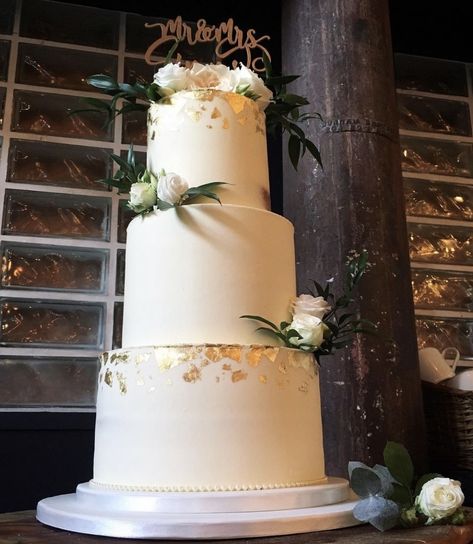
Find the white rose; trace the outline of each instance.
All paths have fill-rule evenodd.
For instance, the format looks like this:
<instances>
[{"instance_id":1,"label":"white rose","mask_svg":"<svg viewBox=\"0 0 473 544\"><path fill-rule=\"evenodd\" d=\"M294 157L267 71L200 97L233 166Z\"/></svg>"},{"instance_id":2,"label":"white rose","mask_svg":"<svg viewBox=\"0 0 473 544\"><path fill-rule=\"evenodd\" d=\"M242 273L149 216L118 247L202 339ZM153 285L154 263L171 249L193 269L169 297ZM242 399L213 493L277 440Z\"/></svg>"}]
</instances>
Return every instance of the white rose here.
<instances>
[{"instance_id":1,"label":"white rose","mask_svg":"<svg viewBox=\"0 0 473 544\"><path fill-rule=\"evenodd\" d=\"M322 296L314 297L310 295L304 294L292 300L292 309L294 315L301 314L308 314L316 317L320 319L331 310L331 306L327 302Z\"/></svg>"},{"instance_id":2,"label":"white rose","mask_svg":"<svg viewBox=\"0 0 473 544\"><path fill-rule=\"evenodd\" d=\"M430 480L424 484L419 495L417 497L415 502L418 510L428 517L427 523L431 523L453 515L458 508L463 504L464 496L460 486L460 482L447 478L438 477Z\"/></svg>"},{"instance_id":3,"label":"white rose","mask_svg":"<svg viewBox=\"0 0 473 544\"><path fill-rule=\"evenodd\" d=\"M157 200L155 186L151 183L142 182L132 183L130 190L130 198L129 202L135 211L139 212L151 207L155 205Z\"/></svg>"},{"instance_id":4,"label":"white rose","mask_svg":"<svg viewBox=\"0 0 473 544\"><path fill-rule=\"evenodd\" d=\"M309 344L315 347L319 347L323 341L324 332L326 327L322 320L317 317L307 314L298 314L294 316L289 328L297 331L301 336L301 338L293 337L289 339L290 343L296 346L300 346L300 344Z\"/></svg>"},{"instance_id":5,"label":"white rose","mask_svg":"<svg viewBox=\"0 0 473 544\"><path fill-rule=\"evenodd\" d=\"M170 204L177 204L181 199L183 194L189 187L187 182L177 174L170 172L170 173L160 176L158 182L157 191L157 195L159 199Z\"/></svg>"},{"instance_id":6,"label":"white rose","mask_svg":"<svg viewBox=\"0 0 473 544\"><path fill-rule=\"evenodd\" d=\"M249 85L249 89L259 97L256 102L262 112L267 107L273 95L272 91L266 87L263 80L254 72L246 67L245 65L241 64L240 67L234 70L236 79L235 89L240 86Z\"/></svg>"},{"instance_id":7,"label":"white rose","mask_svg":"<svg viewBox=\"0 0 473 544\"><path fill-rule=\"evenodd\" d=\"M188 82L188 74L189 70L177 63L168 63L168 64L158 70L158 71L154 76L154 81L160 88L160 93L162 96L166 96L187 88Z\"/></svg>"},{"instance_id":8,"label":"white rose","mask_svg":"<svg viewBox=\"0 0 473 544\"><path fill-rule=\"evenodd\" d=\"M189 89L196 89L217 88L221 90L231 90L231 74L229 68L222 64L211 64L205 65L195 62L189 72Z\"/></svg>"}]
</instances>

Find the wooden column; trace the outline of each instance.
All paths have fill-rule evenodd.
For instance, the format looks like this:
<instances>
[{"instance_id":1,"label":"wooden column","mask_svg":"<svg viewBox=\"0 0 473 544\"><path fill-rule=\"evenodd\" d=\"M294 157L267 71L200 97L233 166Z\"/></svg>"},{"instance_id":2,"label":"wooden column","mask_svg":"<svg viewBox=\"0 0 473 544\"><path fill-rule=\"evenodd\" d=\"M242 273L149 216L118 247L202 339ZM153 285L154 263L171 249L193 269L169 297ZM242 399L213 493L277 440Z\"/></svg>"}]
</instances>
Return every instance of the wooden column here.
<instances>
[{"instance_id":1,"label":"wooden column","mask_svg":"<svg viewBox=\"0 0 473 544\"><path fill-rule=\"evenodd\" d=\"M284 213L295 225L299 292L306 292L311 279L324 280L335 277L335 290L342 285L347 254L367 249L372 266L357 294L354 306L362 316L378 324L380 333L377 337L358 336L350 347L322 360L321 382L327 474L345 475L348 461L352 459L373 463L382 461L382 451L387 440L399 441L405 444L419 465L424 465L425 439L412 298L398 136L398 126L387 0L284 0L282 4L282 47L283 73L304 76L290 86L291 92L309 97L313 110L322 113L324 124L318 127L313 123L304 129L320 147L325 170L321 170L309 156L304 157L297 173L286 159L284 166Z\"/></svg>"}]
</instances>

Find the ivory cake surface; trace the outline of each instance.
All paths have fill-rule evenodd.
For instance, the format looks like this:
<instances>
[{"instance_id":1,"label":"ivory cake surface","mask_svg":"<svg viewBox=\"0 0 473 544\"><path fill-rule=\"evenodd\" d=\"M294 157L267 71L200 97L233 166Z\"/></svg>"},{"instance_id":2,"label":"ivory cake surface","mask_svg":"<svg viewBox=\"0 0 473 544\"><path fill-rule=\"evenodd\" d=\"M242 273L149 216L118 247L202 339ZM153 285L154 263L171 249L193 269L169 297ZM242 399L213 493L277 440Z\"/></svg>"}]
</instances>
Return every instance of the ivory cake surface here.
<instances>
[{"instance_id":1,"label":"ivory cake surface","mask_svg":"<svg viewBox=\"0 0 473 544\"><path fill-rule=\"evenodd\" d=\"M254 101L236 93L213 90L202 91L182 91L170 96L164 104L151 104L148 116L148 168L156 173L163 169L167 172L175 172L186 179L191 187L211 182L224 182L230 184L219 188L219 195L224 204L236 204L269 210L269 183L266 136L264 115Z\"/></svg>"},{"instance_id":2,"label":"ivory cake surface","mask_svg":"<svg viewBox=\"0 0 473 544\"><path fill-rule=\"evenodd\" d=\"M190 345L186 346L152 347L114 351L104 355L99 376L94 471L94 484L119 489L150 491L206 491L263 489L309 485L324 482L324 475L318 370L312 355L296 350L271 346L211 345Z\"/></svg>"},{"instance_id":3,"label":"ivory cake surface","mask_svg":"<svg viewBox=\"0 0 473 544\"><path fill-rule=\"evenodd\" d=\"M249 344L267 342L277 345L277 339L255 332L256 322L239 318L245 314L258 314L278 322L289 317L289 301L295 294L295 262L292 224L284 218L271 212L241 206L210 204L197 204L135 218L128 227L126 263L123 335L123 347L188 343L228 343Z\"/></svg>"}]
</instances>

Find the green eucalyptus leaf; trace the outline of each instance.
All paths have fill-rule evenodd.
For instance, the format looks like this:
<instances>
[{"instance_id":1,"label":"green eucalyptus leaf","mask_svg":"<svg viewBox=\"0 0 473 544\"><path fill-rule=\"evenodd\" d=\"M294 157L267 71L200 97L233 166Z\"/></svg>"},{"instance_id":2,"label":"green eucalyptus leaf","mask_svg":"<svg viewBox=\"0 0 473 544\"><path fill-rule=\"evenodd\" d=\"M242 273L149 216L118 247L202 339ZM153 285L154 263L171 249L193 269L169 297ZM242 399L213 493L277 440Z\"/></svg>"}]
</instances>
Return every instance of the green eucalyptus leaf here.
<instances>
[{"instance_id":1,"label":"green eucalyptus leaf","mask_svg":"<svg viewBox=\"0 0 473 544\"><path fill-rule=\"evenodd\" d=\"M289 104L294 105L307 105L310 103L309 102L306 98L299 95L286 93L280 97L283 101Z\"/></svg>"},{"instance_id":2,"label":"green eucalyptus leaf","mask_svg":"<svg viewBox=\"0 0 473 544\"><path fill-rule=\"evenodd\" d=\"M307 149L314 158L319 164L322 169L323 169L323 165L320 153L318 149L312 141L306 139L306 145Z\"/></svg>"},{"instance_id":3,"label":"green eucalyptus leaf","mask_svg":"<svg viewBox=\"0 0 473 544\"><path fill-rule=\"evenodd\" d=\"M362 468L368 470L372 470L369 466L364 463L356 461L350 461L348 464L348 473L350 480L353 470L357 468Z\"/></svg>"},{"instance_id":4,"label":"green eucalyptus leaf","mask_svg":"<svg viewBox=\"0 0 473 544\"><path fill-rule=\"evenodd\" d=\"M272 73L272 65L270 60L266 52L264 50L263 53L262 58L265 70L266 78L267 79L271 77Z\"/></svg>"},{"instance_id":5,"label":"green eucalyptus leaf","mask_svg":"<svg viewBox=\"0 0 473 544\"><path fill-rule=\"evenodd\" d=\"M414 475L414 467L410 456L406 448L401 444L390 441L387 443L383 453L385 463L394 479L407 487L411 486Z\"/></svg>"},{"instance_id":6,"label":"green eucalyptus leaf","mask_svg":"<svg viewBox=\"0 0 473 544\"><path fill-rule=\"evenodd\" d=\"M382 485L379 477L371 468L356 467L351 471L350 484L352 489L359 497L363 498L376 495L382 491Z\"/></svg>"},{"instance_id":7,"label":"green eucalyptus leaf","mask_svg":"<svg viewBox=\"0 0 473 544\"><path fill-rule=\"evenodd\" d=\"M252 315L243 315L239 317L241 318L250 319L264 323L269 326L274 330L277 331L279 330L277 326L275 324L268 320L260 316Z\"/></svg>"},{"instance_id":8,"label":"green eucalyptus leaf","mask_svg":"<svg viewBox=\"0 0 473 544\"><path fill-rule=\"evenodd\" d=\"M110 76L103 74L98 74L90 76L86 79L88 84L99 89L109 91L114 91L119 89L118 83L115 79Z\"/></svg>"},{"instance_id":9,"label":"green eucalyptus leaf","mask_svg":"<svg viewBox=\"0 0 473 544\"><path fill-rule=\"evenodd\" d=\"M292 164L295 170L297 170L301 149L301 143L298 137L293 134L291 134L288 141L288 146L289 156Z\"/></svg>"},{"instance_id":10,"label":"green eucalyptus leaf","mask_svg":"<svg viewBox=\"0 0 473 544\"><path fill-rule=\"evenodd\" d=\"M160 199L158 199L156 205L159 210L164 211L168 210L175 207L176 206L172 204L167 202Z\"/></svg>"},{"instance_id":11,"label":"green eucalyptus leaf","mask_svg":"<svg viewBox=\"0 0 473 544\"><path fill-rule=\"evenodd\" d=\"M297 330L293 329L289 329L289 330L285 332L285 336L288 341L291 338L297 338L301 339L302 337L302 336Z\"/></svg>"},{"instance_id":12,"label":"green eucalyptus leaf","mask_svg":"<svg viewBox=\"0 0 473 544\"><path fill-rule=\"evenodd\" d=\"M267 332L272 334L273 335L277 335L277 332L270 328L266 327L259 327L256 329L254 329L258 332Z\"/></svg>"},{"instance_id":13,"label":"green eucalyptus leaf","mask_svg":"<svg viewBox=\"0 0 473 544\"><path fill-rule=\"evenodd\" d=\"M135 155L133 147L133 144L130 144L130 145L127 156L127 162L134 170L135 166Z\"/></svg>"},{"instance_id":14,"label":"green eucalyptus leaf","mask_svg":"<svg viewBox=\"0 0 473 544\"><path fill-rule=\"evenodd\" d=\"M360 521L369 523L380 531L386 531L396 526L400 520L400 509L396 503L382 497L370 496L370 497L358 502L353 511L354 517Z\"/></svg>"},{"instance_id":15,"label":"green eucalyptus leaf","mask_svg":"<svg viewBox=\"0 0 473 544\"><path fill-rule=\"evenodd\" d=\"M114 162L116 162L121 168L127 172L131 172L131 168L127 161L118 155L111 153L110 156Z\"/></svg>"},{"instance_id":16,"label":"green eucalyptus leaf","mask_svg":"<svg viewBox=\"0 0 473 544\"><path fill-rule=\"evenodd\" d=\"M180 43L180 40L177 38L175 38L175 42L171 47L168 52L165 59L165 64L166 64L170 63Z\"/></svg>"}]
</instances>

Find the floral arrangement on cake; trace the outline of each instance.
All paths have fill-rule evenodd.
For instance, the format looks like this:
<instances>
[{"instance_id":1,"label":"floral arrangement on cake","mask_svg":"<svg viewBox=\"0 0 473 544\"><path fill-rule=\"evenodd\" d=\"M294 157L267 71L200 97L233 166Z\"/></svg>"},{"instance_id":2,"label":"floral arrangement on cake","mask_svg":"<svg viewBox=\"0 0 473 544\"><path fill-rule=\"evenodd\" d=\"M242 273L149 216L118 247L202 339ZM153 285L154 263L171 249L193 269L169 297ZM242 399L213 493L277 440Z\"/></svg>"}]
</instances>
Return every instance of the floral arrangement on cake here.
<instances>
[{"instance_id":1,"label":"floral arrangement on cake","mask_svg":"<svg viewBox=\"0 0 473 544\"><path fill-rule=\"evenodd\" d=\"M199 197L209 198L221 203L219 198L213 190L227 183L221 182L211 182L195 187L190 187L187 181L181 176L173 172L166 173L163 169L157 175L146 169L144 165L136 161L134 150L131 145L126 160L115 154L111 154L111 158L116 162L119 167L113 177L97 180L109 186L117 188L119 193L129 193L129 199L125 205L137 214L143 215L155 210L163 211L192 202Z\"/></svg>"},{"instance_id":2,"label":"floral arrangement on cake","mask_svg":"<svg viewBox=\"0 0 473 544\"><path fill-rule=\"evenodd\" d=\"M353 516L360 521L370 523L381 532L398 526L407 528L423 525L446 524L462 525L465 520L465 512L461 507L464 501L464 496L459 482L432 472L415 479L413 462L404 445L388 441L383 454L385 465L377 465L370 467L360 462L350 462L348 467L351 488L361 499L354 508Z\"/></svg>"},{"instance_id":3,"label":"floral arrangement on cake","mask_svg":"<svg viewBox=\"0 0 473 544\"><path fill-rule=\"evenodd\" d=\"M353 301L353 292L370 266L367 253L364 249L361 253L352 253L347 260L347 271L344 290L342 295L336 298L332 291L333 278L327 281L325 287L314 280L314 290L310 289L308 294L303 294L290 301L292 319L288 322L284 321L277 325L263 317L255 315L244 315L240 318L251 319L265 324L256 330L275 336L287 347L295 348L314 353L315 358L319 361L320 356L331 354L335 350L346 346L354 334L361 333L376 333L376 326L368 320L359 318L352 312L348 312L348 307Z\"/></svg>"},{"instance_id":4,"label":"floral arrangement on cake","mask_svg":"<svg viewBox=\"0 0 473 544\"><path fill-rule=\"evenodd\" d=\"M232 69L222 64L201 64L196 62L189 68L170 61L180 42L176 42L167 55L164 66L160 68L154 76L153 82L145 85L138 82L133 84L119 83L111 76L102 74L90 76L87 80L90 85L111 96L111 101L94 98L82 98L89 108L72 112L89 111L100 112L106 115L106 122L110 123L118 115L135 111L147 111L151 103L166 103L170 95L181 91L190 90L213 89L237 93L255 101L264 113L268 132L273 133L278 129L289 134L288 143L288 151L291 162L296 170L301 157L308 151L322 167L320 153L316 145L306 137L301 125L312 119L321 119L320 113L300 110L310 104L306 98L287 92L287 85L301 76L295 75L274 75L269 58L264 54L265 73L263 78L242 64L236 68Z\"/></svg>"}]
</instances>

